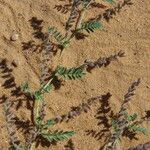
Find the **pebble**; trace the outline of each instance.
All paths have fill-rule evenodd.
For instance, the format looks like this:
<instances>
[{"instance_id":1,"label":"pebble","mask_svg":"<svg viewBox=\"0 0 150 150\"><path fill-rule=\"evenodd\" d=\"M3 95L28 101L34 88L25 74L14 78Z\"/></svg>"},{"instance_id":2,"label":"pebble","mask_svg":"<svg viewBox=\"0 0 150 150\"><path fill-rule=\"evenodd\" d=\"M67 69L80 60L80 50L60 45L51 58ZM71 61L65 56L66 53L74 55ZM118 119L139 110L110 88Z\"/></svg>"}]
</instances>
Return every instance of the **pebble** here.
<instances>
[{"instance_id":1,"label":"pebble","mask_svg":"<svg viewBox=\"0 0 150 150\"><path fill-rule=\"evenodd\" d=\"M12 40L10 41L17 41L19 37L19 34L15 33L13 33L10 39Z\"/></svg>"}]
</instances>

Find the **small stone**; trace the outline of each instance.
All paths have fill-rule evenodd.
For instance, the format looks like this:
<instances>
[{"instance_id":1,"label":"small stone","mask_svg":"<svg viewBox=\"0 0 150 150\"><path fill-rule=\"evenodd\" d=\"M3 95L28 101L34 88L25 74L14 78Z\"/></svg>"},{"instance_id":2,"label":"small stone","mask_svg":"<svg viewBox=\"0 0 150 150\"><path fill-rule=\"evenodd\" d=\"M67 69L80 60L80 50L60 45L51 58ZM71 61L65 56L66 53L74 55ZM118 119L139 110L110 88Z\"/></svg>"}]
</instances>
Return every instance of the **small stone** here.
<instances>
[{"instance_id":1,"label":"small stone","mask_svg":"<svg viewBox=\"0 0 150 150\"><path fill-rule=\"evenodd\" d=\"M15 33L13 33L10 39L12 40L10 41L17 41L19 37L19 34Z\"/></svg>"}]
</instances>

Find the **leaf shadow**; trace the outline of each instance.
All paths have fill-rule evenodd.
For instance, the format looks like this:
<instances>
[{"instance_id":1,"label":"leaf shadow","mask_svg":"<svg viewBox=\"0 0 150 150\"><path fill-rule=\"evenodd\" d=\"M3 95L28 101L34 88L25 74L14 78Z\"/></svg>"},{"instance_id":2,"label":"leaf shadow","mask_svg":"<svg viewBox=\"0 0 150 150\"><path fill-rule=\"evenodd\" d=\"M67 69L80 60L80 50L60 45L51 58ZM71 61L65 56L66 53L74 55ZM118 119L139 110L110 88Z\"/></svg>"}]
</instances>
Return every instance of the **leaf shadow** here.
<instances>
[{"instance_id":1,"label":"leaf shadow","mask_svg":"<svg viewBox=\"0 0 150 150\"><path fill-rule=\"evenodd\" d=\"M0 97L0 104L4 103L7 99L6 95L4 95Z\"/></svg>"},{"instance_id":2,"label":"leaf shadow","mask_svg":"<svg viewBox=\"0 0 150 150\"><path fill-rule=\"evenodd\" d=\"M22 106L24 100L25 101L26 101L27 108L30 110L31 110L31 106L30 102L34 101L33 100L33 98L28 94L24 94L21 89L21 87L16 84L15 79L15 78L12 73L13 73L13 67L9 65L8 67L8 61L6 59L2 59L0 62L0 68L2 75L1 77L4 79L4 84L3 82L2 86L4 89L8 89L12 90L10 92L12 97L15 97L15 100L13 102L16 107L16 111L17 110ZM1 103L2 103L6 101L6 97L4 94L1 98Z\"/></svg>"},{"instance_id":3,"label":"leaf shadow","mask_svg":"<svg viewBox=\"0 0 150 150\"><path fill-rule=\"evenodd\" d=\"M114 18L113 17L117 15L117 13L121 13L120 12L124 6L129 6L133 4L131 1L132 0L125 0L121 3L115 4L117 5L112 8L109 8L104 10L104 12L99 14L94 17L88 19L85 23L88 23L92 21L101 21L103 19L107 22L109 23L110 20ZM85 38L89 36L83 33L76 33L75 36L77 40L85 39ZM94 2L90 4L92 5L90 6L95 7L99 7L104 9L105 8L106 8L105 6L99 3Z\"/></svg>"},{"instance_id":4,"label":"leaf shadow","mask_svg":"<svg viewBox=\"0 0 150 150\"><path fill-rule=\"evenodd\" d=\"M86 22L93 21L93 20L100 21L101 19L105 19L108 23L110 20L110 19L114 18L112 17L118 14L116 13L119 13L122 9L123 8L125 7L123 6L129 6L133 4L131 1L132 0L125 0L121 3L116 4L113 8L109 8L104 11L103 13L98 15L93 18L91 18Z\"/></svg>"},{"instance_id":5,"label":"leaf shadow","mask_svg":"<svg viewBox=\"0 0 150 150\"><path fill-rule=\"evenodd\" d=\"M30 40L26 42L22 42L22 49L23 51L36 52L41 53L42 51L45 47L46 46L45 43L44 43L48 36L48 33L46 33L42 31L43 29L43 20L39 19L36 17L32 17L29 21L31 26L33 30L33 33L32 34L35 39L36 40ZM52 47L51 51L53 54L54 56L57 53L58 45L55 45L57 44L51 42L51 45ZM37 44L36 39L40 40L41 42L41 44Z\"/></svg>"},{"instance_id":6,"label":"leaf shadow","mask_svg":"<svg viewBox=\"0 0 150 150\"><path fill-rule=\"evenodd\" d=\"M146 113L144 118L148 120L149 122L150 120L150 110L148 110L144 112Z\"/></svg>"},{"instance_id":7,"label":"leaf shadow","mask_svg":"<svg viewBox=\"0 0 150 150\"><path fill-rule=\"evenodd\" d=\"M137 136L136 138L137 133L129 130L128 128L125 128L123 132L122 136L128 138L132 141L133 140L138 140Z\"/></svg>"},{"instance_id":8,"label":"leaf shadow","mask_svg":"<svg viewBox=\"0 0 150 150\"><path fill-rule=\"evenodd\" d=\"M30 129L29 128L32 126L30 120L21 120L17 117L15 117L15 123L17 130L18 130L22 129L20 130L24 131L24 133L28 132L26 131Z\"/></svg>"},{"instance_id":9,"label":"leaf shadow","mask_svg":"<svg viewBox=\"0 0 150 150\"><path fill-rule=\"evenodd\" d=\"M54 142L50 142L46 139L40 135L38 135L36 139L36 148L40 145L43 147L47 147L56 146L57 144L57 142L53 141Z\"/></svg>"},{"instance_id":10,"label":"leaf shadow","mask_svg":"<svg viewBox=\"0 0 150 150\"><path fill-rule=\"evenodd\" d=\"M101 106L99 107L95 116L95 117L98 121L97 126L104 126L102 127L104 128L99 131L91 129L85 131L86 135L90 136L96 139L96 140L100 140L104 137L107 137L107 135L110 131L111 125L110 120L111 116L112 118L114 114L109 104L109 100L112 95L109 93L108 92L106 96L105 94L99 102Z\"/></svg>"},{"instance_id":11,"label":"leaf shadow","mask_svg":"<svg viewBox=\"0 0 150 150\"><path fill-rule=\"evenodd\" d=\"M66 145L64 145L65 150L75 150L75 146L72 139L71 139L69 140L68 141Z\"/></svg>"},{"instance_id":12,"label":"leaf shadow","mask_svg":"<svg viewBox=\"0 0 150 150\"><path fill-rule=\"evenodd\" d=\"M54 9L55 9L59 12L63 14L64 14L68 13L71 9L71 6L73 5L69 4L60 5L62 4L58 5L55 5Z\"/></svg>"},{"instance_id":13,"label":"leaf shadow","mask_svg":"<svg viewBox=\"0 0 150 150\"><path fill-rule=\"evenodd\" d=\"M33 35L34 37L43 41L45 36L45 33L42 32L43 26L42 27L43 20L37 19L37 17L32 17L29 21L31 25L31 26L33 29L34 30Z\"/></svg>"},{"instance_id":14,"label":"leaf shadow","mask_svg":"<svg viewBox=\"0 0 150 150\"><path fill-rule=\"evenodd\" d=\"M41 30L43 30L43 25L42 27L43 20L41 20L36 17L32 17L29 21L32 28L34 32L32 34L34 38L42 41L42 43L45 37L45 33ZM29 40L31 41L23 42L22 43L22 47L23 51L27 51L28 50L32 52L37 52L35 51L41 52L43 47L43 42L42 44L38 44L33 40Z\"/></svg>"}]
</instances>

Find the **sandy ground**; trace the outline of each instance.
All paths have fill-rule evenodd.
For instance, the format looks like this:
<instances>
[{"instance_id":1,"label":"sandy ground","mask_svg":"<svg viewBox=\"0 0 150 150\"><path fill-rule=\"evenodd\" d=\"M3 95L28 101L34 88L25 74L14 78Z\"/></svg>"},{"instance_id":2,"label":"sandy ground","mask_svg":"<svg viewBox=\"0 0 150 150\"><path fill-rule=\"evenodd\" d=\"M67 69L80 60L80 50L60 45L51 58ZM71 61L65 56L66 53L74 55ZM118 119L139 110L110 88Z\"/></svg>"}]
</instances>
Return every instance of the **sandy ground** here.
<instances>
[{"instance_id":1,"label":"sandy ground","mask_svg":"<svg viewBox=\"0 0 150 150\"><path fill-rule=\"evenodd\" d=\"M104 28L101 30L89 35L86 39L78 41L74 39L69 47L63 52L61 56L58 53L53 60L53 66L60 64L67 67L71 67L80 65L87 59L96 59L103 56L108 56L121 50L125 52L126 57L120 59L112 63L107 67L93 70L92 73L88 73L83 79L75 81L64 81L60 89L53 91L45 96L48 107L48 112L46 118L48 118L63 114L68 112L72 106L76 106L92 97L110 92L112 96L109 101L111 108L116 113L121 104L123 96L126 92L131 83L141 77L141 85L136 89L136 94L133 98L128 107L130 112L137 112L140 116L145 116L145 111L150 110L150 45L150 0L133 0L133 5L124 7L119 14L109 21L109 23L104 20L103 21ZM60 31L64 31L64 25L69 14L63 14L54 9L55 5L65 4L68 1L50 0L0 0L0 59L7 59L7 67L13 69L11 74L14 78L16 85L9 88L3 85L8 78L1 77L5 74L1 71L0 86L0 96L6 95L11 101L21 98L17 96L11 96L11 91L26 81L28 81L33 89L36 89L39 84L39 63L41 55L38 50L34 52L32 48L27 50L23 50L24 43L34 40L35 45L41 44L40 40L35 38L33 34L34 32L30 21L34 16L39 20L43 20L42 24L44 33L49 26L56 26ZM97 103L88 113L83 113L82 115L67 123L66 122L56 125L56 129L73 130L77 132L77 133L72 139L76 150L98 150L103 145L106 134L99 141L91 136L86 134L86 130L93 130L100 131L103 129L103 125L97 125L98 121L95 116L101 104ZM8 142L7 133L5 127L5 121L3 114L2 103L0 106L0 124L2 128L0 130L0 144L4 150L7 150ZM150 135L146 136L139 134L136 139L131 140L128 138L124 137L122 141L122 149L126 150L131 146L149 141ZM30 110L26 109L26 105L24 103L18 110L19 117L30 119ZM40 150L52 149L53 150L65 150L66 141L48 147L39 146ZM89 12L88 17L89 18L103 12L103 9L95 9L91 12ZM14 42L10 41L10 37L14 32L19 33L19 39ZM143 126L150 129L150 123L145 122ZM12 65L13 60L16 62L17 66Z\"/></svg>"}]
</instances>

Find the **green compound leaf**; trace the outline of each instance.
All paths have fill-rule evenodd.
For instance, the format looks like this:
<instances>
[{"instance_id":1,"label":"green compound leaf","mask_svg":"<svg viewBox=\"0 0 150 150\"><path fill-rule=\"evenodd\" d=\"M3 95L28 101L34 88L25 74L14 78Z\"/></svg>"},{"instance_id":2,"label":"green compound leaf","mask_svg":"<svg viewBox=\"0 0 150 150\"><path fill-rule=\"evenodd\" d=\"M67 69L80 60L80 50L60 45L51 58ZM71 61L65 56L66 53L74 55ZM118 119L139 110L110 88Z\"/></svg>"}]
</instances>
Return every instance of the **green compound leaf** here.
<instances>
[{"instance_id":1,"label":"green compound leaf","mask_svg":"<svg viewBox=\"0 0 150 150\"><path fill-rule=\"evenodd\" d=\"M97 21L90 21L92 22L87 22L82 24L80 29L78 29L79 32L83 30L86 30L88 33L93 32L95 31L93 30L100 29L103 27L101 23Z\"/></svg>"},{"instance_id":2,"label":"green compound leaf","mask_svg":"<svg viewBox=\"0 0 150 150\"><path fill-rule=\"evenodd\" d=\"M55 125L57 123L55 121L50 119L51 120L47 120L47 125L50 126Z\"/></svg>"},{"instance_id":3,"label":"green compound leaf","mask_svg":"<svg viewBox=\"0 0 150 150\"><path fill-rule=\"evenodd\" d=\"M50 119L48 120L47 121L44 125L43 128L46 129L51 126L55 125L56 124L55 120Z\"/></svg>"},{"instance_id":4,"label":"green compound leaf","mask_svg":"<svg viewBox=\"0 0 150 150\"><path fill-rule=\"evenodd\" d=\"M129 130L130 130L134 132L140 132L144 134L145 135L149 134L148 133L148 130L146 128L138 126L139 125L130 125L128 126Z\"/></svg>"},{"instance_id":5,"label":"green compound leaf","mask_svg":"<svg viewBox=\"0 0 150 150\"><path fill-rule=\"evenodd\" d=\"M49 34L50 34L56 39L59 44L63 46L63 48L67 47L69 45L70 41L67 37L64 36L58 31L57 30L55 27L52 27L48 29Z\"/></svg>"},{"instance_id":6,"label":"green compound leaf","mask_svg":"<svg viewBox=\"0 0 150 150\"><path fill-rule=\"evenodd\" d=\"M57 123L55 121L50 119L51 120L47 120L47 121L43 126L44 131L46 129L47 131L48 127L55 125Z\"/></svg>"},{"instance_id":7,"label":"green compound leaf","mask_svg":"<svg viewBox=\"0 0 150 150\"><path fill-rule=\"evenodd\" d=\"M50 142L55 141L60 141L68 139L74 135L76 133L73 131L65 131L67 132L61 131L56 131L53 133L42 133L41 135Z\"/></svg>"},{"instance_id":8,"label":"green compound leaf","mask_svg":"<svg viewBox=\"0 0 150 150\"><path fill-rule=\"evenodd\" d=\"M111 4L114 4L116 2L113 0L104 0Z\"/></svg>"},{"instance_id":9,"label":"green compound leaf","mask_svg":"<svg viewBox=\"0 0 150 150\"><path fill-rule=\"evenodd\" d=\"M84 70L80 68L72 68L68 69L64 67L58 66L56 70L56 76L61 76L67 79L73 80L82 78L85 74L86 74Z\"/></svg>"},{"instance_id":10,"label":"green compound leaf","mask_svg":"<svg viewBox=\"0 0 150 150\"><path fill-rule=\"evenodd\" d=\"M128 121L131 122L135 121L137 119L138 115L139 114L135 113L132 115L128 115L127 111L125 114L124 114Z\"/></svg>"},{"instance_id":11,"label":"green compound leaf","mask_svg":"<svg viewBox=\"0 0 150 150\"><path fill-rule=\"evenodd\" d=\"M40 91L36 91L34 94L35 99L37 100L41 100L42 102L43 98L44 100L43 95Z\"/></svg>"},{"instance_id":12,"label":"green compound leaf","mask_svg":"<svg viewBox=\"0 0 150 150\"><path fill-rule=\"evenodd\" d=\"M138 115L139 114L135 113L132 115L128 116L128 121L131 122L135 121L137 119Z\"/></svg>"}]
</instances>

